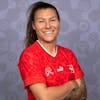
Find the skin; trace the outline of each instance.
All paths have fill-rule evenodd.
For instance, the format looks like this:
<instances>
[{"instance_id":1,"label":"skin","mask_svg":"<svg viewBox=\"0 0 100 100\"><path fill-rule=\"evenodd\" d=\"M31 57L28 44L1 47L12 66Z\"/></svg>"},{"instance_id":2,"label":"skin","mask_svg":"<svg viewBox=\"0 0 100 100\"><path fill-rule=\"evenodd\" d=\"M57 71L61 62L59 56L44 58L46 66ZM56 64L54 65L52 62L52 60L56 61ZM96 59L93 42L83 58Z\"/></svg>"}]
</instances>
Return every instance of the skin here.
<instances>
[{"instance_id":1,"label":"skin","mask_svg":"<svg viewBox=\"0 0 100 100\"><path fill-rule=\"evenodd\" d=\"M78 88L74 89L76 90L70 91L72 92L68 95L70 96L65 97L64 100L86 100L87 98L87 93L85 81L82 77L81 79L77 79L76 81L78 84Z\"/></svg>"},{"instance_id":2,"label":"skin","mask_svg":"<svg viewBox=\"0 0 100 100\"><path fill-rule=\"evenodd\" d=\"M64 84L59 86L47 87L46 84L39 83L37 84L33 84L29 86L29 87L31 91L34 95L36 98L36 100L85 100L87 99L82 99L85 94L86 97L86 89L84 79L79 79L75 80L72 80ZM56 50L55 51L56 47L56 39L59 32L60 25L60 21L59 21L56 13L54 9L50 8L46 8L48 9L41 9L36 11L35 16L35 20L33 24L32 22L32 26L35 31L36 31L39 42L50 52L53 54L55 54Z\"/></svg>"},{"instance_id":3,"label":"skin","mask_svg":"<svg viewBox=\"0 0 100 100\"><path fill-rule=\"evenodd\" d=\"M29 87L32 92L34 95L36 99L37 100L64 100L64 99L66 97L70 95L70 94L73 89L78 87L76 82L74 81L70 81L62 85L58 86L47 87L46 84L40 84L42 83L38 84L40 83L36 84L30 85L30 87ZM66 100L70 100L69 99L65 99Z\"/></svg>"},{"instance_id":4,"label":"skin","mask_svg":"<svg viewBox=\"0 0 100 100\"><path fill-rule=\"evenodd\" d=\"M57 15L55 11L55 10L49 8L47 9L42 9L37 11L35 15L35 21L32 25L33 29L35 29L35 31L36 31L39 42L50 52L53 54L54 52L55 54L56 43L56 39L59 32L60 25L60 21L58 20ZM47 33L45 32L51 32L49 33L45 34Z\"/></svg>"}]
</instances>

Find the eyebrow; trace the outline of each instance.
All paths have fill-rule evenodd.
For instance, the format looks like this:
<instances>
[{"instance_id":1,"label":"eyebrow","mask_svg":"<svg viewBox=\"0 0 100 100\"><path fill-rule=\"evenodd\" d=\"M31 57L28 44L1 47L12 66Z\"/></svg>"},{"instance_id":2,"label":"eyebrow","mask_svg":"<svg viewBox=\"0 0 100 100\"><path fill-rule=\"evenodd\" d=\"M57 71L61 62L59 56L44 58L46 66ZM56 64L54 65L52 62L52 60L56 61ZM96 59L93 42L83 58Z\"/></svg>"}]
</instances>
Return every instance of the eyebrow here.
<instances>
[{"instance_id":1,"label":"eyebrow","mask_svg":"<svg viewBox=\"0 0 100 100\"><path fill-rule=\"evenodd\" d=\"M36 18L36 20L45 20L45 18L39 17L41 18ZM51 19L58 18L55 16L50 18L48 19Z\"/></svg>"}]
</instances>

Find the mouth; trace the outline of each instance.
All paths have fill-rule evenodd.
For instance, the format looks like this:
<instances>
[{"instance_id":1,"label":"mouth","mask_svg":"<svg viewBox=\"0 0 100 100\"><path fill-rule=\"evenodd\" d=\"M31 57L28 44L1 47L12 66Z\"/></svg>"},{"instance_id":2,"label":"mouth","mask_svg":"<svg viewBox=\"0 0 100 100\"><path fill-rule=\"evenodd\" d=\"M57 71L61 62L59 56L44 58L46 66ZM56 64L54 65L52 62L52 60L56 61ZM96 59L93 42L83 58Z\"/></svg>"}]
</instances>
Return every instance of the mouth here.
<instances>
[{"instance_id":1,"label":"mouth","mask_svg":"<svg viewBox=\"0 0 100 100\"><path fill-rule=\"evenodd\" d=\"M53 30L49 31L46 31L43 33L47 34L51 34L55 31Z\"/></svg>"}]
</instances>

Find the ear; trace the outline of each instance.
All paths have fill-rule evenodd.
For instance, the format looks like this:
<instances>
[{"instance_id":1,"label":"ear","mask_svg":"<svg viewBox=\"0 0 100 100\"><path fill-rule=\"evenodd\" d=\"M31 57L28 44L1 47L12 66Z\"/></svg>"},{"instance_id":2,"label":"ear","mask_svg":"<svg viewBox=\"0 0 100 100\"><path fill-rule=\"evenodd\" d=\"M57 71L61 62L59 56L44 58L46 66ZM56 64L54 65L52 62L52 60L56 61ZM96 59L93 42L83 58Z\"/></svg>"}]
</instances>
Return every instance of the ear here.
<instances>
[{"instance_id":1,"label":"ear","mask_svg":"<svg viewBox=\"0 0 100 100\"><path fill-rule=\"evenodd\" d=\"M36 30L34 22L32 22L32 27L35 31L35 28Z\"/></svg>"}]
</instances>

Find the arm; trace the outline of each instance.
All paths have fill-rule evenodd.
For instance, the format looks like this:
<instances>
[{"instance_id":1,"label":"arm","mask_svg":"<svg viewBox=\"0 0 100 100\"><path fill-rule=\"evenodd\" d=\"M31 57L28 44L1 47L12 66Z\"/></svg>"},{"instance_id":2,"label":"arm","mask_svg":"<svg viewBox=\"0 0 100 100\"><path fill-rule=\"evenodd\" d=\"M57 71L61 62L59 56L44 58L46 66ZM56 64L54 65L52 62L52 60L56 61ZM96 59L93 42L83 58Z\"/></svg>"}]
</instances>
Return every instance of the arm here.
<instances>
[{"instance_id":1,"label":"arm","mask_svg":"<svg viewBox=\"0 0 100 100\"><path fill-rule=\"evenodd\" d=\"M70 94L70 93L73 89L78 87L75 81L70 81L64 84L59 86L49 87L48 87L44 84L34 84L29 86L30 89L33 94L36 98L36 100L63 100L66 96Z\"/></svg>"},{"instance_id":2,"label":"arm","mask_svg":"<svg viewBox=\"0 0 100 100\"><path fill-rule=\"evenodd\" d=\"M70 94L70 95L65 98L64 100L86 100L87 98L87 92L85 82L86 81L82 78L83 79L77 79L76 81L78 85L78 88L74 89L73 90Z\"/></svg>"},{"instance_id":3,"label":"arm","mask_svg":"<svg viewBox=\"0 0 100 100\"><path fill-rule=\"evenodd\" d=\"M81 79L76 80L79 86L79 88L81 92L81 96L80 100L86 100L87 98L87 91L85 81L83 78Z\"/></svg>"}]
</instances>

